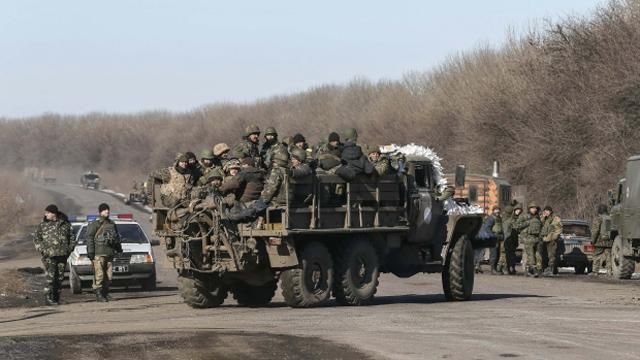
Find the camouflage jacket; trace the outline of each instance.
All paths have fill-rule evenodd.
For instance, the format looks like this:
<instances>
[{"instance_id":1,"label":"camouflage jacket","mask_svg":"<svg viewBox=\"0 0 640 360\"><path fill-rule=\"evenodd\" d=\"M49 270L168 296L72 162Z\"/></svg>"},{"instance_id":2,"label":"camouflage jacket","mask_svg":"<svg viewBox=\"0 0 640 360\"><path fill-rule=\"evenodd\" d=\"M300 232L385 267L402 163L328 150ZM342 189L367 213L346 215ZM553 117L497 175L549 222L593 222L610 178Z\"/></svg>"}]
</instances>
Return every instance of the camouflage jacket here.
<instances>
[{"instance_id":1,"label":"camouflage jacket","mask_svg":"<svg viewBox=\"0 0 640 360\"><path fill-rule=\"evenodd\" d=\"M605 224L608 219L609 215L604 215L599 215L593 219L591 226L591 243L597 247L610 247L613 245L611 240Z\"/></svg>"},{"instance_id":2,"label":"camouflage jacket","mask_svg":"<svg viewBox=\"0 0 640 360\"><path fill-rule=\"evenodd\" d=\"M37 251L44 257L67 256L75 249L76 241L70 223L66 220L64 216L59 216L58 220L54 221L45 220L39 224L33 236L33 240Z\"/></svg>"},{"instance_id":3,"label":"camouflage jacket","mask_svg":"<svg viewBox=\"0 0 640 360\"><path fill-rule=\"evenodd\" d=\"M519 217L514 215L510 216L508 215L503 218L502 224L505 242L507 240L517 240L518 237L517 232L513 225L517 222L518 218Z\"/></svg>"},{"instance_id":4,"label":"camouflage jacket","mask_svg":"<svg viewBox=\"0 0 640 360\"><path fill-rule=\"evenodd\" d=\"M552 214L552 215L548 217L544 217L541 219L542 225L540 236L544 242L548 242L557 241L562 233L562 225L560 217L556 215Z\"/></svg>"},{"instance_id":5,"label":"camouflage jacket","mask_svg":"<svg viewBox=\"0 0 640 360\"><path fill-rule=\"evenodd\" d=\"M381 156L376 162L372 162L372 164L374 168L376 173L381 176L384 175L388 174L390 170L390 163L387 157Z\"/></svg>"},{"instance_id":6,"label":"camouflage jacket","mask_svg":"<svg viewBox=\"0 0 640 360\"><path fill-rule=\"evenodd\" d=\"M319 145L315 153L316 158L320 157L321 155L330 154L335 156L339 158L341 157L342 148L341 144L337 147L330 146L332 145L328 143L324 143Z\"/></svg>"},{"instance_id":7,"label":"camouflage jacket","mask_svg":"<svg viewBox=\"0 0 640 360\"><path fill-rule=\"evenodd\" d=\"M200 171L201 173L198 179L195 183L196 186L203 186L208 184L211 180L211 175L213 174L212 170L214 169L214 166L207 167L203 166L202 165Z\"/></svg>"},{"instance_id":8,"label":"camouflage jacket","mask_svg":"<svg viewBox=\"0 0 640 360\"><path fill-rule=\"evenodd\" d=\"M272 165L272 161L275 155L279 153L288 153L288 147L281 143L277 143L269 147L264 154L262 159L263 161L263 167L267 169L270 169ZM259 164L256 164L256 167L259 167Z\"/></svg>"},{"instance_id":9,"label":"camouflage jacket","mask_svg":"<svg viewBox=\"0 0 640 360\"><path fill-rule=\"evenodd\" d=\"M513 226L519 233L519 241L523 243L528 243L537 242L540 237L540 232L542 227L542 223L538 215L532 215L528 213L520 216Z\"/></svg>"},{"instance_id":10,"label":"camouflage jacket","mask_svg":"<svg viewBox=\"0 0 640 360\"><path fill-rule=\"evenodd\" d=\"M235 158L240 159L247 157L253 158L255 162L258 166L263 162L261 161L259 145L248 140L243 140L243 141L235 145L232 150L231 153Z\"/></svg>"},{"instance_id":11,"label":"camouflage jacket","mask_svg":"<svg viewBox=\"0 0 640 360\"><path fill-rule=\"evenodd\" d=\"M287 168L274 165L269 173L260 197L266 204L272 203L274 205L285 205L287 195L284 189L287 176Z\"/></svg>"},{"instance_id":12,"label":"camouflage jacket","mask_svg":"<svg viewBox=\"0 0 640 360\"><path fill-rule=\"evenodd\" d=\"M105 256L109 257L121 252L122 252L121 241L120 236L115 223L111 219L100 217L88 225L87 234L87 254L94 256Z\"/></svg>"},{"instance_id":13,"label":"camouflage jacket","mask_svg":"<svg viewBox=\"0 0 640 360\"><path fill-rule=\"evenodd\" d=\"M191 171L178 171L175 165L171 167L165 168L153 172L148 176L152 179L160 180L163 183L160 188L161 197L164 206L173 207L183 200L188 198L193 185L193 179Z\"/></svg>"}]
</instances>

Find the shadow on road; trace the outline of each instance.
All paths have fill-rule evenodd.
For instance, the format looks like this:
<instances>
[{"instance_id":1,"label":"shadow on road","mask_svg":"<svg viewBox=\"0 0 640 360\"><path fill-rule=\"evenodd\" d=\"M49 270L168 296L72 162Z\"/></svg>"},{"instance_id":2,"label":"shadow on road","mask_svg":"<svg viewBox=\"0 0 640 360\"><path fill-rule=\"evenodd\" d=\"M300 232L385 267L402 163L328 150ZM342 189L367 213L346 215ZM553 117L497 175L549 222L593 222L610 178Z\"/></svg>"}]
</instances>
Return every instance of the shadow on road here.
<instances>
[{"instance_id":1,"label":"shadow on road","mask_svg":"<svg viewBox=\"0 0 640 360\"><path fill-rule=\"evenodd\" d=\"M413 294L411 295L379 296L376 296L372 305L407 304L426 304L448 302L443 294L439 294L419 295ZM473 294L470 301L488 301L504 299L519 298L545 298L549 296L544 296L532 294Z\"/></svg>"}]
</instances>

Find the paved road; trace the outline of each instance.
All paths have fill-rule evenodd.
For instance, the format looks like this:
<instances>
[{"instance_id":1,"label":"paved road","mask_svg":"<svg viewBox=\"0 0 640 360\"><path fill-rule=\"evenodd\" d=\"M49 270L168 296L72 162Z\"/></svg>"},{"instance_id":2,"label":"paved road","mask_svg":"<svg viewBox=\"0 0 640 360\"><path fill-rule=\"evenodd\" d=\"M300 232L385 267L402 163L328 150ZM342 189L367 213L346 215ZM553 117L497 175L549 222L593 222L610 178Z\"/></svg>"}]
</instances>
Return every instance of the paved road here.
<instances>
[{"instance_id":1,"label":"paved road","mask_svg":"<svg viewBox=\"0 0 640 360\"><path fill-rule=\"evenodd\" d=\"M533 279L522 277L481 275L476 278L473 302L445 302L438 275L420 275L407 279L398 279L391 275L382 275L376 304L366 307L330 307L311 309L289 309L279 294L268 308L239 308L230 298L221 308L202 310L189 309L171 288L175 282L168 268L159 277L165 287L164 291L145 293L127 291L116 294L119 300L106 304L93 303L87 299L53 308L7 309L0 311L0 352L19 358L58 358L56 354L100 354L101 358L124 358L130 355L143 358L227 359L242 358L299 358L358 359L362 358L401 359L486 359L507 358L530 359L638 359L637 341L640 337L640 283L633 281L604 280L566 274L558 278ZM103 194L60 186L61 190L84 207L94 207L105 198ZM91 343L86 334L104 334L105 347ZM115 345L122 347L121 351L105 350ZM115 211L127 209L114 206Z\"/></svg>"}]
</instances>

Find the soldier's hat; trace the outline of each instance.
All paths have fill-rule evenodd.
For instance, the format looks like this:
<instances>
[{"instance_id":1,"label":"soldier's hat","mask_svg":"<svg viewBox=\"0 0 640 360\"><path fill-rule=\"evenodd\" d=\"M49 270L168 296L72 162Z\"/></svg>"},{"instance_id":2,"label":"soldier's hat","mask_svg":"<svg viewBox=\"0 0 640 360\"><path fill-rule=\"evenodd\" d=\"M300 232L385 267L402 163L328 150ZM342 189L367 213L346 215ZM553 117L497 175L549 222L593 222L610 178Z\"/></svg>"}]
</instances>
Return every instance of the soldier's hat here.
<instances>
[{"instance_id":1,"label":"soldier's hat","mask_svg":"<svg viewBox=\"0 0 640 360\"><path fill-rule=\"evenodd\" d=\"M306 151L297 147L291 150L291 157L296 158L298 161L303 162L306 160L306 155L307 157Z\"/></svg>"},{"instance_id":2,"label":"soldier's hat","mask_svg":"<svg viewBox=\"0 0 640 360\"><path fill-rule=\"evenodd\" d=\"M513 209L514 211L518 209L523 210L522 204L519 202L515 202L515 204L513 204Z\"/></svg>"},{"instance_id":3,"label":"soldier's hat","mask_svg":"<svg viewBox=\"0 0 640 360\"><path fill-rule=\"evenodd\" d=\"M50 213L57 214L59 213L59 211L58 207L54 204L49 204L45 209L45 211Z\"/></svg>"},{"instance_id":4,"label":"soldier's hat","mask_svg":"<svg viewBox=\"0 0 640 360\"><path fill-rule=\"evenodd\" d=\"M180 153L178 153L175 158L176 162L188 162L188 158L186 154Z\"/></svg>"},{"instance_id":5,"label":"soldier's hat","mask_svg":"<svg viewBox=\"0 0 640 360\"><path fill-rule=\"evenodd\" d=\"M376 145L370 146L369 145L365 147L365 152L366 150L367 155L369 155L373 153L380 153L380 149L379 146Z\"/></svg>"},{"instance_id":6,"label":"soldier's hat","mask_svg":"<svg viewBox=\"0 0 640 360\"><path fill-rule=\"evenodd\" d=\"M260 134L260 130L258 126L254 124L251 124L245 128L245 136L248 136L252 134Z\"/></svg>"},{"instance_id":7,"label":"soldier's hat","mask_svg":"<svg viewBox=\"0 0 640 360\"><path fill-rule=\"evenodd\" d=\"M539 208L537 204L533 201L532 201L528 203L528 207L529 209L532 208Z\"/></svg>"},{"instance_id":8,"label":"soldier's hat","mask_svg":"<svg viewBox=\"0 0 640 360\"><path fill-rule=\"evenodd\" d=\"M229 146L225 143L217 143L213 148L213 152L214 156L220 156L227 151L229 151L231 150Z\"/></svg>"},{"instance_id":9,"label":"soldier's hat","mask_svg":"<svg viewBox=\"0 0 640 360\"><path fill-rule=\"evenodd\" d=\"M273 127L267 127L264 133L265 137L267 135L272 135L277 136L278 134L275 128Z\"/></svg>"},{"instance_id":10,"label":"soldier's hat","mask_svg":"<svg viewBox=\"0 0 640 360\"><path fill-rule=\"evenodd\" d=\"M200 158L203 159L212 159L214 158L214 154L212 150L210 149L203 149L200 154Z\"/></svg>"},{"instance_id":11,"label":"soldier's hat","mask_svg":"<svg viewBox=\"0 0 640 360\"><path fill-rule=\"evenodd\" d=\"M239 160L237 159L230 159L224 166L224 171L227 172L232 169L241 169L241 165Z\"/></svg>"}]
</instances>

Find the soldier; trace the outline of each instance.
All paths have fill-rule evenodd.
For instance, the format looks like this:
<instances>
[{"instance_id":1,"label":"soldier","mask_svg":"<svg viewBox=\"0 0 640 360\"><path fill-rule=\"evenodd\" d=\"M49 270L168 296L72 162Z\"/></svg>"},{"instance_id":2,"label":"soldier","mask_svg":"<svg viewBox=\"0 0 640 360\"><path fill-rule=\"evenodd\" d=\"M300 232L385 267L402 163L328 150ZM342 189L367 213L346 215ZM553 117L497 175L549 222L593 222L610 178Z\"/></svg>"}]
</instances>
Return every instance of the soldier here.
<instances>
[{"instance_id":1,"label":"soldier","mask_svg":"<svg viewBox=\"0 0 640 360\"><path fill-rule=\"evenodd\" d=\"M611 241L607 224L609 220L608 209L606 205L600 204L597 209L597 215L594 219L591 226L591 242L596 248L593 259L593 271L588 275L599 276L599 272L604 263L605 263L608 276L612 273L611 250Z\"/></svg>"},{"instance_id":2,"label":"soldier","mask_svg":"<svg viewBox=\"0 0 640 360\"><path fill-rule=\"evenodd\" d=\"M343 142L349 142L357 143L358 139L358 134L356 129L354 128L348 128L343 131L342 138Z\"/></svg>"},{"instance_id":3,"label":"soldier","mask_svg":"<svg viewBox=\"0 0 640 360\"><path fill-rule=\"evenodd\" d=\"M313 172L310 166L304 162L307 160L307 152L300 148L294 148L291 152L291 159L290 176L293 178L299 178L311 175Z\"/></svg>"},{"instance_id":4,"label":"soldier","mask_svg":"<svg viewBox=\"0 0 640 360\"><path fill-rule=\"evenodd\" d=\"M317 158L322 155L326 154L330 154L340 158L341 154L341 150L342 144L340 143L340 139L339 135L335 132L331 132L328 137L326 143L319 144L316 154Z\"/></svg>"},{"instance_id":5,"label":"soldier","mask_svg":"<svg viewBox=\"0 0 640 360\"><path fill-rule=\"evenodd\" d=\"M242 141L234 146L232 153L233 157L240 159L247 157L251 157L254 161L255 164L261 164L259 142L260 128L256 125L249 125L245 130L245 134Z\"/></svg>"},{"instance_id":6,"label":"soldier","mask_svg":"<svg viewBox=\"0 0 640 360\"><path fill-rule=\"evenodd\" d=\"M536 255L540 253L539 248L541 246L540 233L542 226L538 213L539 209L535 202L530 202L528 205L528 213L518 219L517 224L513 225L519 233L519 239L524 245L526 256L525 274L529 276L540 277L542 266L542 258Z\"/></svg>"},{"instance_id":7,"label":"soldier","mask_svg":"<svg viewBox=\"0 0 640 360\"><path fill-rule=\"evenodd\" d=\"M259 200L260 204L286 205L287 194L285 193L283 185L286 180L287 173L289 170L289 154L287 153L279 152L274 154L272 161L271 169L268 176Z\"/></svg>"},{"instance_id":8,"label":"soldier","mask_svg":"<svg viewBox=\"0 0 640 360\"><path fill-rule=\"evenodd\" d=\"M261 159L263 160L263 164L255 164L259 167L267 168L270 163L270 159L267 158L270 154L270 151L273 146L278 144L278 135L276 129L273 127L268 127L265 131L264 137L265 141L262 146L260 153Z\"/></svg>"},{"instance_id":9,"label":"soldier","mask_svg":"<svg viewBox=\"0 0 640 360\"><path fill-rule=\"evenodd\" d=\"M477 238L483 241L489 241L493 239L498 239L502 235L494 232L496 221L499 217L495 216L495 212L485 218L481 227L478 233ZM481 263L483 259L485 248L481 248L474 251L474 255L475 273L483 273L481 266ZM492 274L496 274L493 268L493 262L489 261L492 267Z\"/></svg>"},{"instance_id":10,"label":"soldier","mask_svg":"<svg viewBox=\"0 0 640 360\"><path fill-rule=\"evenodd\" d=\"M207 184L211 181L210 176L211 173L214 168L213 160L215 157L212 150L208 149L201 150L200 163L201 175L197 182L197 186L202 186Z\"/></svg>"},{"instance_id":11,"label":"soldier","mask_svg":"<svg viewBox=\"0 0 640 360\"><path fill-rule=\"evenodd\" d=\"M94 269L94 277L93 288L98 302L106 302L110 300L109 292L109 288L112 278L112 268L114 255L122 252L121 240L115 223L109 218L110 212L109 204L103 203L98 207L99 215L98 219L90 223L87 230L87 254L90 260L92 260Z\"/></svg>"},{"instance_id":12,"label":"soldier","mask_svg":"<svg viewBox=\"0 0 640 360\"><path fill-rule=\"evenodd\" d=\"M508 205L505 209L505 215L502 220L503 236L503 240L500 249L500 256L498 264L498 271L502 272L506 272L510 275L516 275L515 266L515 251L517 247L518 239L518 234L513 228L513 224L518 218L522 209L517 203L513 205ZM518 208L517 215L515 208Z\"/></svg>"},{"instance_id":13,"label":"soldier","mask_svg":"<svg viewBox=\"0 0 640 360\"><path fill-rule=\"evenodd\" d=\"M226 178L222 187L221 185L220 191L224 194L232 193L235 194L235 199L239 201L245 206L249 206L259 199L264 186L265 173L263 169L256 168L252 158L245 158L240 161L241 170L234 176Z\"/></svg>"},{"instance_id":14,"label":"soldier","mask_svg":"<svg viewBox=\"0 0 640 360\"><path fill-rule=\"evenodd\" d=\"M496 246L490 248L490 255L491 275L504 275L502 269L498 270L498 263L500 254L500 250L503 246L504 235L503 234L503 227L501 213L501 209L499 206L495 206L492 210L492 214L488 217L493 217L493 224L491 228L491 231L496 239Z\"/></svg>"},{"instance_id":15,"label":"soldier","mask_svg":"<svg viewBox=\"0 0 640 360\"><path fill-rule=\"evenodd\" d=\"M202 166L200 164L196 156L193 152L189 151L185 153L187 159L188 167L191 173L191 185L196 185L203 172Z\"/></svg>"},{"instance_id":16,"label":"soldier","mask_svg":"<svg viewBox=\"0 0 640 360\"><path fill-rule=\"evenodd\" d=\"M308 145L305 138L302 134L298 133L292 137L293 146L289 146L289 152L291 153L294 148L302 149L302 150L306 152L305 161L305 163L310 163L313 158L313 151Z\"/></svg>"},{"instance_id":17,"label":"soldier","mask_svg":"<svg viewBox=\"0 0 640 360\"><path fill-rule=\"evenodd\" d=\"M368 149L368 159L372 164L374 168L376 173L380 176L388 174L390 170L390 165L389 160L386 156L381 156L380 150L378 146L369 146Z\"/></svg>"},{"instance_id":18,"label":"soldier","mask_svg":"<svg viewBox=\"0 0 640 360\"><path fill-rule=\"evenodd\" d=\"M335 172L349 182L354 179L356 175L361 174L371 175L374 171L374 167L365 156L362 152L361 147L351 140L347 140L343 145L341 157L346 166L341 167Z\"/></svg>"},{"instance_id":19,"label":"soldier","mask_svg":"<svg viewBox=\"0 0 640 360\"><path fill-rule=\"evenodd\" d=\"M60 300L60 295L67 258L75 248L76 242L71 226L67 219L66 215L60 212L56 205L51 204L46 207L43 220L38 226L34 234L33 239L36 250L40 253L46 274L47 286L45 289L45 301L47 305L58 305Z\"/></svg>"},{"instance_id":20,"label":"soldier","mask_svg":"<svg viewBox=\"0 0 640 360\"><path fill-rule=\"evenodd\" d=\"M192 173L188 165L188 158L183 154L178 154L174 165L170 167L154 171L149 176L151 185L156 180L162 181L162 185L160 189L161 199L164 206L173 207L181 203L184 199L188 199L193 185Z\"/></svg>"},{"instance_id":21,"label":"soldier","mask_svg":"<svg viewBox=\"0 0 640 360\"><path fill-rule=\"evenodd\" d=\"M225 143L217 143L213 148L213 152L214 156L213 161L213 167L223 170L224 166L228 160L231 150L229 146Z\"/></svg>"},{"instance_id":22,"label":"soldier","mask_svg":"<svg viewBox=\"0 0 640 360\"><path fill-rule=\"evenodd\" d=\"M540 235L542 243L539 249L540 253L536 255L543 259L543 254L546 250L548 260L547 267L544 269L543 276L554 276L557 272L556 264L557 244L558 239L562 233L562 225L560 217L556 215L554 215L553 210L550 206L545 206L541 219L542 223L542 227Z\"/></svg>"}]
</instances>

